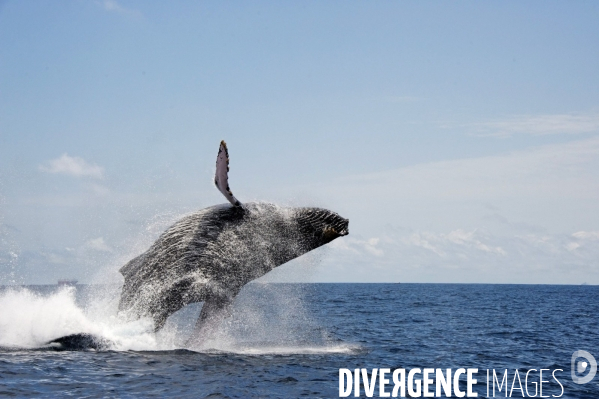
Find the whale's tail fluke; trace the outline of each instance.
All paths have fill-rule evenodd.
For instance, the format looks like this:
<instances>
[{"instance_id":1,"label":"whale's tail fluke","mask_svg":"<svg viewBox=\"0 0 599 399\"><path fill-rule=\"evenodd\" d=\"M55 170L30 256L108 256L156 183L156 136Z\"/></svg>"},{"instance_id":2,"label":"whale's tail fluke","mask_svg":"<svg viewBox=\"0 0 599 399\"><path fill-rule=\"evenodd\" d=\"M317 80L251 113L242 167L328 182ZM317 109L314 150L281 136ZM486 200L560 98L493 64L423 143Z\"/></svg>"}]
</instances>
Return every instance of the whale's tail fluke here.
<instances>
[{"instance_id":1,"label":"whale's tail fluke","mask_svg":"<svg viewBox=\"0 0 599 399\"><path fill-rule=\"evenodd\" d=\"M231 191L228 183L229 159L228 151L226 143L223 139L220 144L219 150L216 161L215 184L219 190L232 205L237 206L241 206L241 204L234 196Z\"/></svg>"}]
</instances>

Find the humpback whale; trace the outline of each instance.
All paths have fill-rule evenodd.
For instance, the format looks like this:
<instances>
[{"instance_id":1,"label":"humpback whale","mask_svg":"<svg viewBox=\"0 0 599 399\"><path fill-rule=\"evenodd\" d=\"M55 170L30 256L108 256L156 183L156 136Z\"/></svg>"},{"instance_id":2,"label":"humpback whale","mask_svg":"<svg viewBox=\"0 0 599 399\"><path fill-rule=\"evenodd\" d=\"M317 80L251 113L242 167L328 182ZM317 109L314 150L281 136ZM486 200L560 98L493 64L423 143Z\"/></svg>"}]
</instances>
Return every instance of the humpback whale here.
<instances>
[{"instance_id":1,"label":"humpback whale","mask_svg":"<svg viewBox=\"0 0 599 399\"><path fill-rule=\"evenodd\" d=\"M329 210L309 207L287 208L268 203L241 203L232 193L228 183L229 157L226 143L221 141L216 163L215 185L229 203L209 207L187 215L166 230L147 251L131 260L120 269L124 281L119 306L119 313L130 319L149 317L154 320L154 331L160 330L170 315L189 304L204 301L192 338L201 340L212 335L220 320L228 315L232 301L244 285L285 263L348 233L348 220Z\"/></svg>"},{"instance_id":2,"label":"humpback whale","mask_svg":"<svg viewBox=\"0 0 599 399\"><path fill-rule=\"evenodd\" d=\"M120 316L130 320L148 317L153 320L155 333L161 329L170 315L191 303L204 302L193 333L187 343L196 343L211 337L222 319L229 315L232 302L245 284L264 275L276 267L347 234L349 221L336 213L322 208L298 207L280 207L269 202L241 203L232 193L228 183L229 157L226 143L221 141L216 163L215 185L229 203L212 206L186 215L161 234L148 250L128 262L119 270L124 280L118 307ZM103 350L111 347L111 341L84 332L55 339L46 343L56 350Z\"/></svg>"}]
</instances>

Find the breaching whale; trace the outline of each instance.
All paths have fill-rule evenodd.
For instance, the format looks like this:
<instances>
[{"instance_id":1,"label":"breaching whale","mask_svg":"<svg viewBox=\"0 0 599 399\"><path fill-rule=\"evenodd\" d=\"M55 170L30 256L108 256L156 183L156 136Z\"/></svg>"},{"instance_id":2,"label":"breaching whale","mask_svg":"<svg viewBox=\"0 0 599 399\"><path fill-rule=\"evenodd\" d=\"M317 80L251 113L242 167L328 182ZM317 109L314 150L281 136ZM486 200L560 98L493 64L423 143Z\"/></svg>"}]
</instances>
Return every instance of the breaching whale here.
<instances>
[{"instance_id":1,"label":"breaching whale","mask_svg":"<svg viewBox=\"0 0 599 399\"><path fill-rule=\"evenodd\" d=\"M228 185L229 157L226 143L221 141L216 163L215 185L229 202L197 211L184 217L165 231L147 251L133 259L120 269L124 282L118 311L130 318L152 317L156 332L163 327L167 318L176 311L191 303L204 302L193 336L201 339L208 335L222 317L227 315L230 304L245 284L264 275L276 267L285 263L348 233L348 220L329 210L318 208L287 208L268 203L242 203L235 198Z\"/></svg>"},{"instance_id":2,"label":"breaching whale","mask_svg":"<svg viewBox=\"0 0 599 399\"><path fill-rule=\"evenodd\" d=\"M221 141L217 158L214 184L230 203L209 207L185 216L165 231L147 251L131 260L120 269L124 282L118 307L119 315L127 319L152 318L155 331L161 330L170 315L191 303L204 302L190 341L195 342L208 338L213 334L221 319L227 316L233 300L245 284L264 275L276 267L347 234L349 221L336 213L322 208L300 207L296 208L282 207L269 203L242 203L235 198L228 185L229 157L226 143ZM62 348L85 349L86 343L93 349L100 349L106 346L106 341L88 334L76 334L50 341L61 344Z\"/></svg>"}]
</instances>

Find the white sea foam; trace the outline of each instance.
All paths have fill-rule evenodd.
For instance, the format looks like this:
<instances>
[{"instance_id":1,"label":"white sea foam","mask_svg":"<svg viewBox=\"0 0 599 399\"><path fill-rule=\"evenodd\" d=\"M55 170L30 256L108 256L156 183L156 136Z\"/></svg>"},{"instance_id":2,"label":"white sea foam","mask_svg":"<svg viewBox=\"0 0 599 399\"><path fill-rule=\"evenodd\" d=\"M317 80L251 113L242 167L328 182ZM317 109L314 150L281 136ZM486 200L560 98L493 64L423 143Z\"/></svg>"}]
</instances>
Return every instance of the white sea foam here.
<instances>
[{"instance_id":1,"label":"white sea foam","mask_svg":"<svg viewBox=\"0 0 599 399\"><path fill-rule=\"evenodd\" d=\"M184 348L200 352L221 352L251 355L278 354L324 354L355 352L359 347L334 340L311 318L305 308L297 287L282 288L272 284L260 284L236 299L232 315L220 327L215 336L199 344L185 345L201 309L201 304L193 304L174 314L159 333L154 333L151 319L128 321L117 316L118 290L101 287L87 291L82 306L77 301L75 287L64 287L42 295L24 287L8 289L0 293L0 346L27 349L43 347L51 340L71 334L88 333L107 339L112 343L110 349L118 351L160 351Z\"/></svg>"},{"instance_id":2,"label":"white sea foam","mask_svg":"<svg viewBox=\"0 0 599 399\"><path fill-rule=\"evenodd\" d=\"M40 296L27 289L20 288L18 289L10 289L0 295L0 338L0 345L30 348L38 346L51 339L65 335L88 330L93 330L94 326L87 318L82 310L75 305L74 298L74 289L64 289L47 297Z\"/></svg>"},{"instance_id":3,"label":"white sea foam","mask_svg":"<svg viewBox=\"0 0 599 399\"><path fill-rule=\"evenodd\" d=\"M209 349L197 350L201 352L228 353L232 353L246 355L277 355L318 354L339 354L356 353L362 349L360 346L347 344L332 344L334 345L318 346L301 346L303 345L295 346L258 346L236 347L223 348L219 350L215 349Z\"/></svg>"},{"instance_id":4,"label":"white sea foam","mask_svg":"<svg viewBox=\"0 0 599 399\"><path fill-rule=\"evenodd\" d=\"M26 288L18 288L10 289L0 294L0 346L20 348L34 348L46 345L48 341L64 336L77 333L90 333L107 339L114 343L112 350L161 350L173 348L157 340L151 329L151 322L147 320L139 320L132 322L126 322L106 311L110 304L106 302L102 302L102 298L92 306L85 308L78 306L75 299L75 287L66 287L46 295L36 293Z\"/></svg>"}]
</instances>

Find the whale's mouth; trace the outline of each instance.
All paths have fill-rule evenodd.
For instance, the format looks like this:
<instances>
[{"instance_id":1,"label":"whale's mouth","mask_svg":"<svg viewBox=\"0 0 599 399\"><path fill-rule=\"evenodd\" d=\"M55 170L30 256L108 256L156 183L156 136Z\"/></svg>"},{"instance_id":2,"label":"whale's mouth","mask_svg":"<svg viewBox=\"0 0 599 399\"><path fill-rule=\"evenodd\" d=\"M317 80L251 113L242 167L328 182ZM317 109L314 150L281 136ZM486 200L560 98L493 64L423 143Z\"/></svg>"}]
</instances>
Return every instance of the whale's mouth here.
<instances>
[{"instance_id":1,"label":"whale's mouth","mask_svg":"<svg viewBox=\"0 0 599 399\"><path fill-rule=\"evenodd\" d=\"M349 220L341 217L337 217L339 218L334 222L332 228L336 231L339 236L345 236L349 234L348 228Z\"/></svg>"},{"instance_id":2,"label":"whale's mouth","mask_svg":"<svg viewBox=\"0 0 599 399\"><path fill-rule=\"evenodd\" d=\"M336 237L341 236L345 236L349 234L348 227L349 220L340 217L337 215L336 220L332 221L331 225L325 228L325 235L336 236Z\"/></svg>"},{"instance_id":3,"label":"whale's mouth","mask_svg":"<svg viewBox=\"0 0 599 399\"><path fill-rule=\"evenodd\" d=\"M346 223L346 227L340 228L335 228L331 229L338 235L341 236L345 236L349 234L348 228Z\"/></svg>"},{"instance_id":4,"label":"whale's mouth","mask_svg":"<svg viewBox=\"0 0 599 399\"><path fill-rule=\"evenodd\" d=\"M341 236L345 236L349 234L348 228L349 220L342 217L336 213L322 208L297 208L297 220L301 228L305 230L305 234L316 237L320 237L324 239L324 242L318 245L322 245L335 239Z\"/></svg>"}]
</instances>

